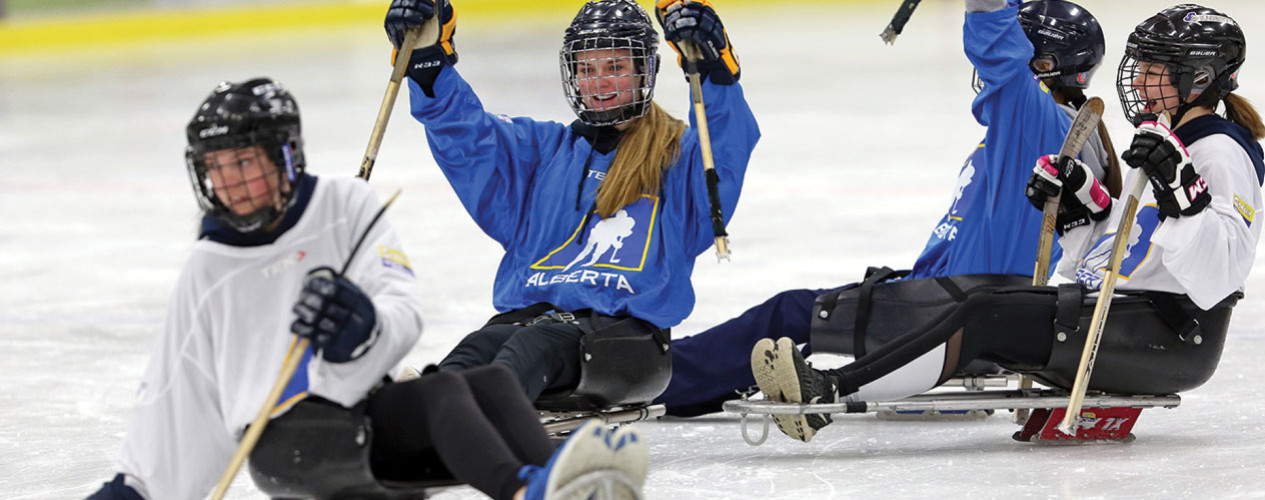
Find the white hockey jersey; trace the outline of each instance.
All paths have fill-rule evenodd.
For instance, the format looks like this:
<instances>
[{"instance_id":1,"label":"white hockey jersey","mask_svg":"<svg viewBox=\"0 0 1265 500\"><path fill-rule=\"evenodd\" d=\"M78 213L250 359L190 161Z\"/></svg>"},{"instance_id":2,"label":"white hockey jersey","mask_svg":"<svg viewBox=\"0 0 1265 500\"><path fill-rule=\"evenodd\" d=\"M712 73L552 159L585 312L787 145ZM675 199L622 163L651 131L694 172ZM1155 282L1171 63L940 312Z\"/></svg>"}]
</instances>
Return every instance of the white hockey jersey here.
<instances>
[{"instance_id":1,"label":"white hockey jersey","mask_svg":"<svg viewBox=\"0 0 1265 500\"><path fill-rule=\"evenodd\" d=\"M293 226L269 244L238 247L201 238L195 245L172 296L165 324L155 346L138 395L120 457L119 472L125 474L127 483L148 499L199 499L207 496L230 461L245 426L253 420L277 378L294 337L288 329L295 316L292 310L307 271L322 265L339 270L381 204L365 182L355 178L307 178L310 198L295 203L303 211ZM277 415L307 394L317 395L349 407L359 401L413 348L422 328L411 266L388 222L380 220L366 239L346 275L373 299L381 332L374 346L360 358L342 365L326 362L309 352L273 416Z\"/></svg>"},{"instance_id":2,"label":"white hockey jersey","mask_svg":"<svg viewBox=\"0 0 1265 500\"><path fill-rule=\"evenodd\" d=\"M1192 216L1161 219L1152 189L1145 188L1121 266L1117 288L1123 290L1152 290L1188 295L1195 304L1206 310L1236 291L1241 291L1254 261L1256 246L1261 234L1261 225L1253 219L1262 206L1260 146L1247 137L1242 143L1226 133L1209 133L1209 129L1225 129L1230 123L1216 115L1207 115L1191 120L1176 131L1179 137L1195 137L1185 144L1195 170L1206 180L1212 200L1206 209ZM1070 230L1060 240L1064 253L1058 267L1058 273L1095 290L1101 286L1125 203L1118 199L1108 220ZM1131 186L1140 170L1130 168L1123 186Z\"/></svg>"}]
</instances>

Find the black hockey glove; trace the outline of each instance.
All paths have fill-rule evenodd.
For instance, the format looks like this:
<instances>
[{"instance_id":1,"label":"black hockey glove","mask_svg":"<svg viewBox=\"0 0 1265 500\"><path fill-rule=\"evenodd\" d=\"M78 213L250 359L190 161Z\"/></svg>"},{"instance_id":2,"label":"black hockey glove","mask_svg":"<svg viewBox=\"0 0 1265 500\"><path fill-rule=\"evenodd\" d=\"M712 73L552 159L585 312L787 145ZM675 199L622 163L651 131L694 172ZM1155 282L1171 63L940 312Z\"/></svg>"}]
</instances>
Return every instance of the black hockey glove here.
<instances>
[{"instance_id":1,"label":"black hockey glove","mask_svg":"<svg viewBox=\"0 0 1265 500\"><path fill-rule=\"evenodd\" d=\"M678 64L685 68L683 54L678 45L682 41L691 42L699 48L702 60L698 62L698 69L701 77L711 79L713 84L728 85L738 81L740 74L739 62L733 51L723 24L708 0L697 1L691 0L658 0L656 14L664 32L665 39L678 55Z\"/></svg>"},{"instance_id":2,"label":"black hockey glove","mask_svg":"<svg viewBox=\"0 0 1265 500\"><path fill-rule=\"evenodd\" d=\"M336 274L330 267L319 267L309 272L299 299L293 309L297 319L291 324L291 331L296 335L310 339L314 349L318 349L325 360L336 363L351 361L363 355L375 342L379 332L374 305L368 296L349 280Z\"/></svg>"},{"instance_id":3,"label":"black hockey glove","mask_svg":"<svg viewBox=\"0 0 1265 500\"><path fill-rule=\"evenodd\" d=\"M1030 202L1039 210L1043 210L1045 202L1051 197L1057 195L1061 190L1065 193L1060 199L1059 210L1055 228L1060 236L1072 228L1087 225L1092 221L1101 221L1109 215L1112 201L1107 191L1084 163L1072 157L1063 165L1057 167L1058 155L1049 155L1039 158L1026 189L1026 194Z\"/></svg>"},{"instance_id":4,"label":"black hockey glove","mask_svg":"<svg viewBox=\"0 0 1265 500\"><path fill-rule=\"evenodd\" d=\"M1193 215L1204 209L1212 201L1206 182L1194 169L1190 156L1180 139L1162 124L1152 121L1147 121L1138 126L1130 148L1121 156L1130 167L1141 168L1150 181L1161 213L1168 218Z\"/></svg>"},{"instance_id":5,"label":"black hockey glove","mask_svg":"<svg viewBox=\"0 0 1265 500\"><path fill-rule=\"evenodd\" d=\"M435 80L444 65L455 65L458 59L452 39L455 29L455 11L449 0L439 0L441 31L438 41L418 40L419 47L435 42L428 46L414 50L410 57L407 75L417 83L428 97L434 97L433 86ZM389 8L384 24L388 36L397 52L403 42L404 32L408 29L421 26L435 15L436 3L431 0L393 0ZM396 54L393 50L392 62Z\"/></svg>"}]
</instances>

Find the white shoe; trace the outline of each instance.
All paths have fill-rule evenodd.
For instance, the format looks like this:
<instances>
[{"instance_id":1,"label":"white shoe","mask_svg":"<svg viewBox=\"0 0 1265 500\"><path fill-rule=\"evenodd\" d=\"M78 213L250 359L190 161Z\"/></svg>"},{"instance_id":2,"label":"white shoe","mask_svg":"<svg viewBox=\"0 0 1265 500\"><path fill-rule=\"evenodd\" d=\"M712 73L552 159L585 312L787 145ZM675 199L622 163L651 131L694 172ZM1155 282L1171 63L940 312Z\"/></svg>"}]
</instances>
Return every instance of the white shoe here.
<instances>
[{"instance_id":1,"label":"white shoe","mask_svg":"<svg viewBox=\"0 0 1265 500\"><path fill-rule=\"evenodd\" d=\"M548 463L543 467L527 465L520 470L519 477L527 480L524 500L582 500L611 498L615 483L631 483L625 472L613 468L615 451L613 445L617 443L614 431L607 429L597 420L589 420L573 431L569 437L556 451Z\"/></svg>"},{"instance_id":2,"label":"white shoe","mask_svg":"<svg viewBox=\"0 0 1265 500\"><path fill-rule=\"evenodd\" d=\"M612 440L612 459L611 466L612 470L619 472L622 478L616 477L609 483L610 489L609 497L613 500L637 500L642 498L642 489L648 474L649 462L648 444L631 425L624 425L615 430Z\"/></svg>"}]
</instances>

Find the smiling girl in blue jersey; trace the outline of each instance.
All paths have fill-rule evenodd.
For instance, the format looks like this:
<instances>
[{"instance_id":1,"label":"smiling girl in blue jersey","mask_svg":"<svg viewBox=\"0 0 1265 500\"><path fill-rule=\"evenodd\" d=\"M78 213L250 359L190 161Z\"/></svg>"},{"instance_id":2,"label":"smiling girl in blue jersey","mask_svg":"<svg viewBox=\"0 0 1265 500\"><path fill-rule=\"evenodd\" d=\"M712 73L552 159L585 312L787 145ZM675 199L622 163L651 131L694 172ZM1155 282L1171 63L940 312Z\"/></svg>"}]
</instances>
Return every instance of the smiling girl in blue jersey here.
<instances>
[{"instance_id":1,"label":"smiling girl in blue jersey","mask_svg":"<svg viewBox=\"0 0 1265 500\"><path fill-rule=\"evenodd\" d=\"M580 375L580 338L604 328L623 328L630 335L658 335L666 341L666 330L682 321L693 309L694 295L690 279L694 261L713 241L699 138L694 128L666 114L652 99L659 64L658 41L649 16L632 0L609 0L586 3L565 32L560 60L565 96L579 119L570 125L488 113L454 67L457 58L450 39L456 22L452 6L441 1L442 36L437 44L413 52L408 75L413 117L423 124L433 156L477 225L506 250L495 279L493 305L502 315L464 339L440 365L440 369L459 369L492 363L506 365L519 376L530 399L547 390L574 388ZM703 48L704 93L723 213L734 213L746 166L760 133L738 82L740 69L719 18L707 2L664 0L657 7L667 40L674 45L685 40ZM419 26L437 10L431 1L395 1L387 25L398 46L406 28Z\"/></svg>"}]
</instances>

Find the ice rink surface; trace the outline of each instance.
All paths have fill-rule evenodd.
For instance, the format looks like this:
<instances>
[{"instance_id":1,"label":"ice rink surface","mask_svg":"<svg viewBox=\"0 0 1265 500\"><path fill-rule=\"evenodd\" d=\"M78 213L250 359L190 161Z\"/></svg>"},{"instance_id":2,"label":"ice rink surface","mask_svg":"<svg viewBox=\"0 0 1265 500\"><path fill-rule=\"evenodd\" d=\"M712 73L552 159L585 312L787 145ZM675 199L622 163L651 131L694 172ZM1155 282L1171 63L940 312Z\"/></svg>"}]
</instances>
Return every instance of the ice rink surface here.
<instances>
[{"instance_id":1,"label":"ice rink surface","mask_svg":"<svg viewBox=\"0 0 1265 500\"><path fill-rule=\"evenodd\" d=\"M0 61L0 497L15 499L83 498L110 476L130 405L175 279L196 233L197 215L183 164L183 126L216 82L268 75L289 86L302 108L310 171L324 176L355 174L387 81L389 48L377 24L354 29L192 41L115 53L104 49ZM969 113L971 68L962 53L960 1L926 1L895 46L884 46L877 38L897 4L868 7L768 3L768 8L721 10L744 67L742 83L764 134L750 165L742 200L731 225L733 261L718 265L711 251L700 257L693 277L698 302L691 318L673 331L679 336L697 333L787 288L836 286L859 279L867 265L910 266L948 202L959 167L983 134ZM1004 414L972 422L885 422L870 416L844 416L807 445L775 434L759 449L743 444L735 415L638 424L653 446L647 498L707 498L1265 498L1261 461L1265 438L1260 380L1265 380L1264 271L1258 268L1239 304L1219 370L1208 384L1183 396L1181 408L1145 410L1128 446L1040 447L1010 441L1015 428ZM428 327L408 360L418 365L434 361L491 314L491 283L501 251L467 216L431 159L421 128L407 113L407 98L401 95L371 182L382 195L403 187L404 194L389 215L413 259ZM491 111L569 122L574 119L559 90L556 50L569 16L494 22L466 16L457 35L461 71ZM1103 96L1118 150L1127 145L1130 132L1117 104L1113 78L1128 30L1167 3L1148 1L1085 2L1106 28L1109 53L1089 93ZM686 117L688 91L677 67L665 63L656 96L676 117ZM1240 0L1213 5L1241 21L1252 44L1265 32L1265 4ZM1250 57L1241 74L1241 94L1265 104L1265 60ZM238 499L262 497L242 475L229 496ZM441 492L443 499L479 497L469 488Z\"/></svg>"}]
</instances>

